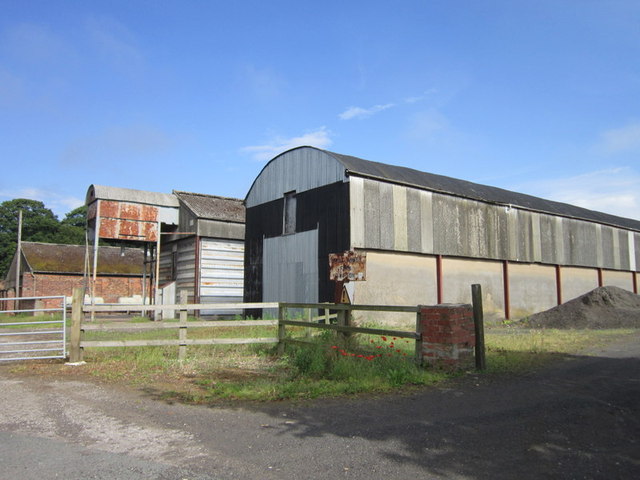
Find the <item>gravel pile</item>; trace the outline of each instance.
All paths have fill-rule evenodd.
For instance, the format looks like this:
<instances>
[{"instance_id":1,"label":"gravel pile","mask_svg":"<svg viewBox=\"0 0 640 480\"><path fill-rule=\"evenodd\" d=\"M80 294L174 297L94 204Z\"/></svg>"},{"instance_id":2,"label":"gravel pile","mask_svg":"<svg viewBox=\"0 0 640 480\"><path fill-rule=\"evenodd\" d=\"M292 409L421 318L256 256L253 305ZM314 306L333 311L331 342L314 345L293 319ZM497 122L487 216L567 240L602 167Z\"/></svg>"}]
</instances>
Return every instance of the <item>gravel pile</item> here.
<instances>
[{"instance_id":1,"label":"gravel pile","mask_svg":"<svg viewBox=\"0 0 640 480\"><path fill-rule=\"evenodd\" d=\"M640 296L618 287L612 286L606 286L597 288L581 296L543 312L532 315L522 322L527 326L535 328L556 328L560 329L583 328L593 329L616 328L640 328Z\"/></svg>"}]
</instances>

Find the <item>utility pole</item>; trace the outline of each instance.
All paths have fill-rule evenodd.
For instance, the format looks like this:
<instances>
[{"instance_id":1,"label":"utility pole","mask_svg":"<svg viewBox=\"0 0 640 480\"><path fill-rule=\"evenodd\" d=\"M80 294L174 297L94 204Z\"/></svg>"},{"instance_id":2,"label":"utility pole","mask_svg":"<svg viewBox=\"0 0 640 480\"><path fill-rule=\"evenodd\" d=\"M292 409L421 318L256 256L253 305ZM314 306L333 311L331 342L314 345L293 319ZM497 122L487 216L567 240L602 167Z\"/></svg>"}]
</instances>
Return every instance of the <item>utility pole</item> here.
<instances>
[{"instance_id":1,"label":"utility pole","mask_svg":"<svg viewBox=\"0 0 640 480\"><path fill-rule=\"evenodd\" d=\"M17 240L16 263L16 276L15 287L16 297L19 298L20 296L21 274L21 246L22 232L23 214L22 210L19 210L18 221L18 236ZM19 300L16 300L16 310L19 310Z\"/></svg>"}]
</instances>

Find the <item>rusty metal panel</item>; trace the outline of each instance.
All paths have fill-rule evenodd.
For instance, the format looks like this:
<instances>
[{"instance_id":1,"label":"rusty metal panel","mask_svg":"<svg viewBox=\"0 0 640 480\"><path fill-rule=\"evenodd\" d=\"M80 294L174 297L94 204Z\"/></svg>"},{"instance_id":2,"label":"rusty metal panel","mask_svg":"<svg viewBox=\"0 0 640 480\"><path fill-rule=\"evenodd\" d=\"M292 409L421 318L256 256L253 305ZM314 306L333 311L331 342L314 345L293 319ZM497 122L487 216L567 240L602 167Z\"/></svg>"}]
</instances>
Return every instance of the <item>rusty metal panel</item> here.
<instances>
[{"instance_id":1,"label":"rusty metal panel","mask_svg":"<svg viewBox=\"0 0 640 480\"><path fill-rule=\"evenodd\" d=\"M99 237L101 238L146 241L147 242L157 242L158 229L156 223L143 222L110 218L101 218L100 223Z\"/></svg>"},{"instance_id":2,"label":"rusty metal panel","mask_svg":"<svg viewBox=\"0 0 640 480\"><path fill-rule=\"evenodd\" d=\"M100 203L100 216L102 217L119 218L119 211L120 203L115 201L109 201L101 200Z\"/></svg>"},{"instance_id":3,"label":"rusty metal panel","mask_svg":"<svg viewBox=\"0 0 640 480\"><path fill-rule=\"evenodd\" d=\"M329 263L330 273L329 271L330 280L337 281L362 281L366 280L366 252L360 253L352 251L348 251L340 254L329 254Z\"/></svg>"},{"instance_id":4,"label":"rusty metal panel","mask_svg":"<svg viewBox=\"0 0 640 480\"><path fill-rule=\"evenodd\" d=\"M113 239L133 240L151 242L156 242L158 237L158 208L154 206L104 200L100 202L100 222L99 237ZM90 206L91 215L95 216L95 203Z\"/></svg>"}]
</instances>

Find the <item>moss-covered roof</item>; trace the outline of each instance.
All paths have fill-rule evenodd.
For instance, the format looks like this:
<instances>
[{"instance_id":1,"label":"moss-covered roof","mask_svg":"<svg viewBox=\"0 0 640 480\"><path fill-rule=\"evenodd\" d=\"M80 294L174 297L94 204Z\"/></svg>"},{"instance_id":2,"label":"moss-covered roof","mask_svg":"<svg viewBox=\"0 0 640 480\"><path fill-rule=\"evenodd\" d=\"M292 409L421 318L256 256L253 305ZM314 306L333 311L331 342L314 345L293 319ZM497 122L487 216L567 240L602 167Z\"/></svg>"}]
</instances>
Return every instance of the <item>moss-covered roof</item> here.
<instances>
[{"instance_id":1,"label":"moss-covered roof","mask_svg":"<svg viewBox=\"0 0 640 480\"><path fill-rule=\"evenodd\" d=\"M174 193L198 218L238 223L245 223L245 208L241 199L232 198L179 191L174 191Z\"/></svg>"},{"instance_id":2,"label":"moss-covered roof","mask_svg":"<svg viewBox=\"0 0 640 480\"><path fill-rule=\"evenodd\" d=\"M68 245L28 242L22 242L22 249L23 255L32 273L56 273L79 274L84 273L86 247L82 245ZM143 251L137 248L99 247L98 252L98 274L127 275L141 275L143 267ZM89 261L92 266L93 255L89 249Z\"/></svg>"}]
</instances>

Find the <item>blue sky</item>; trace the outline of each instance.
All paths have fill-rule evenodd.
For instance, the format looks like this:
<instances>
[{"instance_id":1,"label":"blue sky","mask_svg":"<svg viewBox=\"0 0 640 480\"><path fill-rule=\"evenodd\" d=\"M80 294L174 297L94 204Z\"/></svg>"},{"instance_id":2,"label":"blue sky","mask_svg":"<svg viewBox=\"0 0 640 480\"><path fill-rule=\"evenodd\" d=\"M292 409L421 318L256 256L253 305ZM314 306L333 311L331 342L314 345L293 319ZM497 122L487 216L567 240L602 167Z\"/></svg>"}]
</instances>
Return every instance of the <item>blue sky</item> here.
<instances>
[{"instance_id":1,"label":"blue sky","mask_svg":"<svg viewBox=\"0 0 640 480\"><path fill-rule=\"evenodd\" d=\"M145 1L0 0L0 201L21 197L41 200L59 216L82 204L90 183L163 192L179 190L243 198L265 163L278 153L298 145L311 145L341 153L487 184L640 220L640 2L636 0L373 1Z\"/></svg>"}]
</instances>

